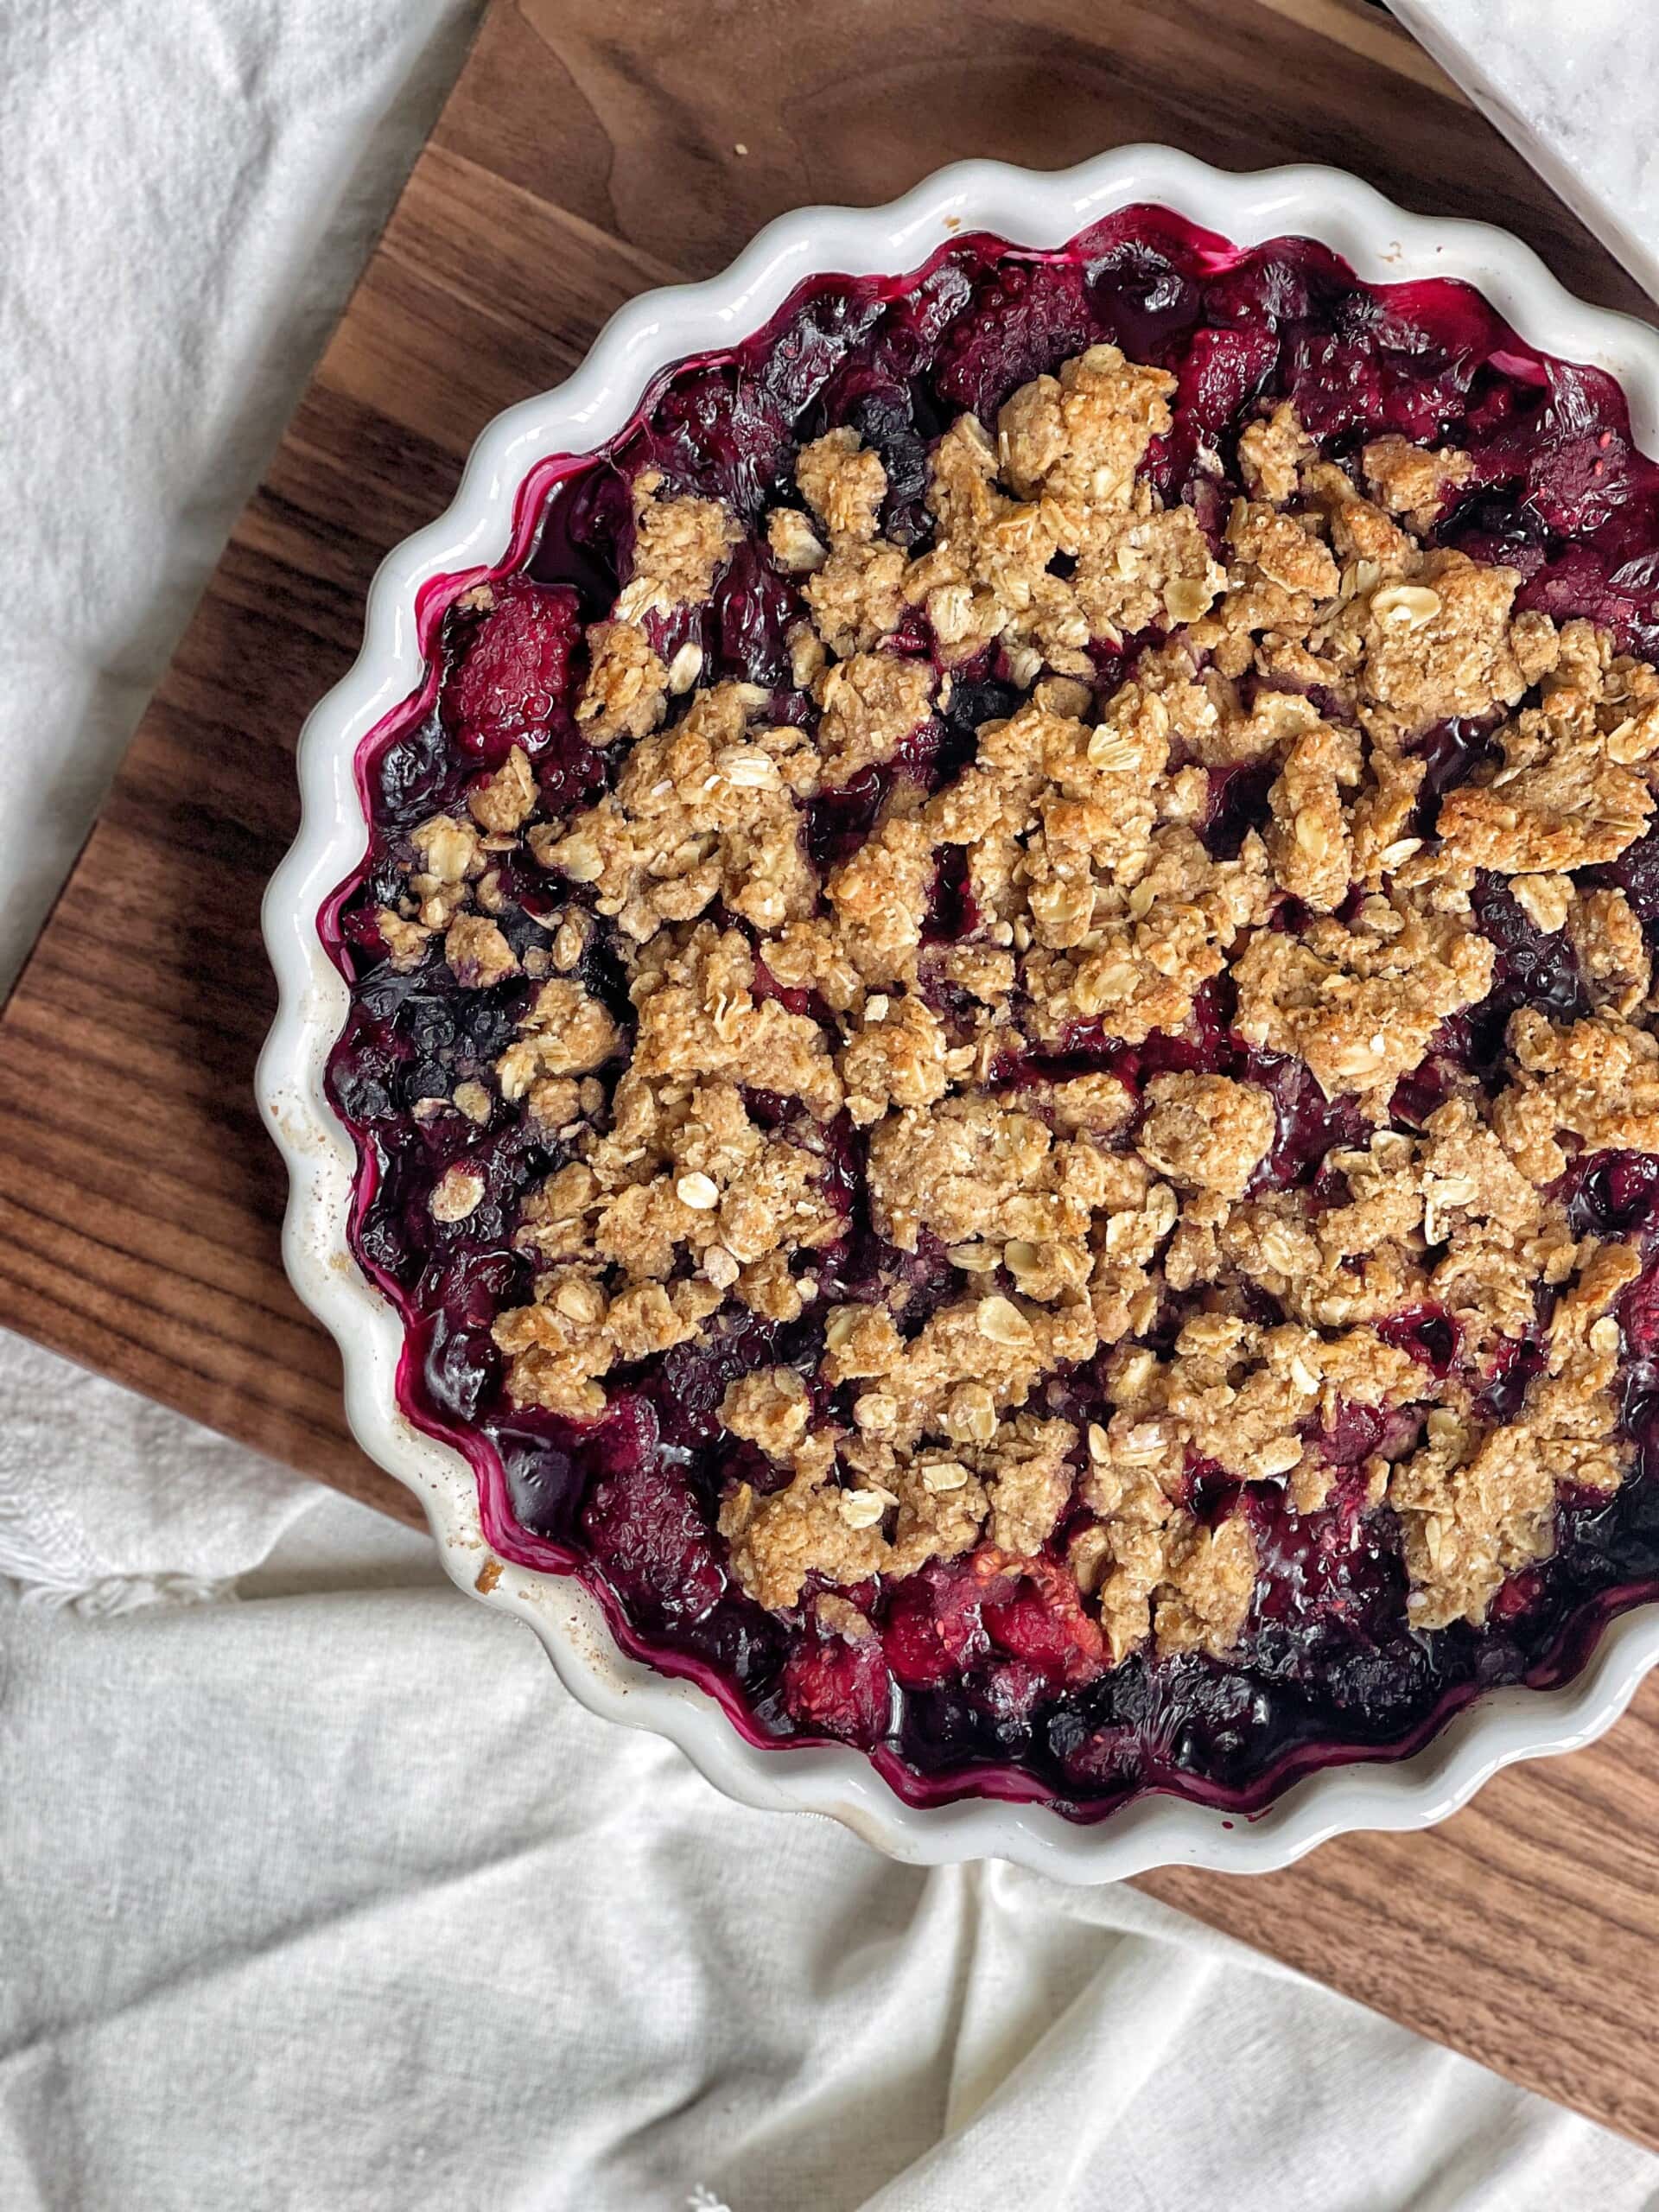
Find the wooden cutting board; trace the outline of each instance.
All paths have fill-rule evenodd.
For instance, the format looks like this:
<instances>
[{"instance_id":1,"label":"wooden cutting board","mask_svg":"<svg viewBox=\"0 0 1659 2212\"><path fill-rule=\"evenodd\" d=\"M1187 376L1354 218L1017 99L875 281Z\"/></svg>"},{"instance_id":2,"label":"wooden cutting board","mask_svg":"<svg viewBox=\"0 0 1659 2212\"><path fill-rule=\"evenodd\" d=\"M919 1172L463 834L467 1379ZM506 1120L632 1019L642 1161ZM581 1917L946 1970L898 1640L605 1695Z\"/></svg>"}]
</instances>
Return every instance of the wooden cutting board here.
<instances>
[{"instance_id":1,"label":"wooden cutting board","mask_svg":"<svg viewBox=\"0 0 1659 2212\"><path fill-rule=\"evenodd\" d=\"M283 1183L250 1090L273 998L257 927L262 886L296 825L291 749L304 713L355 652L365 584L382 552L447 503L470 440L490 415L571 371L608 313L641 288L718 268L772 215L800 202L885 200L945 161L976 153L1056 168L1118 143L1160 138L1237 168L1304 157L1354 168L1412 208L1481 216L1521 232L1578 293L1647 313L1634 287L1420 52L1363 0L499 0L270 468L236 529L81 858L0 1021L0 1321L388 1511L415 1518L404 1493L359 1452L343 1428L334 1353L287 1288L277 1251ZM1659 1677L1608 1739L1586 1753L1509 1773L1432 1835L1345 1840L1285 1873L1253 1881L1167 1872L1145 1886L1419 2029L1659 2147Z\"/></svg>"}]
</instances>

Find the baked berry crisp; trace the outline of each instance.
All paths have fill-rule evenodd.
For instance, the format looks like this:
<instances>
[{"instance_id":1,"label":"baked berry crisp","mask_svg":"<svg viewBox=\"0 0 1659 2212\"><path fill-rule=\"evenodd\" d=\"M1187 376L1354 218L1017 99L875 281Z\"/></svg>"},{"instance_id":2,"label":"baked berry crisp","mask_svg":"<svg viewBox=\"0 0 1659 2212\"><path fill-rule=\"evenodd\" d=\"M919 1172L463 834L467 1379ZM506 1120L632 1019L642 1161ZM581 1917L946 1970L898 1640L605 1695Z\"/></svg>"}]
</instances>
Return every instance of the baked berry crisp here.
<instances>
[{"instance_id":1,"label":"baked berry crisp","mask_svg":"<svg viewBox=\"0 0 1659 2212\"><path fill-rule=\"evenodd\" d=\"M430 680L364 751L369 855L323 917L353 997L330 1081L361 1153L353 1246L406 1318L405 1408L470 1455L495 1548L593 1587L626 1649L712 1688L756 1742L848 1739L913 1802L987 1791L1093 1818L1148 1787L1249 1808L1312 1764L1407 1751L1483 1687L1561 1680L1613 1609L1657 1594L1659 1060L1651 950L1659 935L1659 469L1634 448L1622 395L1603 374L1539 355L1459 284L1366 285L1324 247L1287 238L1248 251L1141 207L1046 255L966 239L906 281L817 281L753 341L670 374L607 450L541 472L501 571L453 580L424 612Z\"/></svg>"}]
</instances>

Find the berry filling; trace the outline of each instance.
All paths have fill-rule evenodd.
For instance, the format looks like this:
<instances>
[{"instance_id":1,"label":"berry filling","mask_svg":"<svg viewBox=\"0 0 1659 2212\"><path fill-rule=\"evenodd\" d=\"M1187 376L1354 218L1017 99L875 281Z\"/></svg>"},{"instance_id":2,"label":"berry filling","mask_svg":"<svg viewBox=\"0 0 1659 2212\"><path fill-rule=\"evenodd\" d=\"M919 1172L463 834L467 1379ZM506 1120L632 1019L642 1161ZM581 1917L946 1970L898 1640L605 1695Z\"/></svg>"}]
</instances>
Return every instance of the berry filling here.
<instances>
[{"instance_id":1,"label":"berry filling","mask_svg":"<svg viewBox=\"0 0 1659 2212\"><path fill-rule=\"evenodd\" d=\"M753 339L673 372L604 452L537 472L502 570L434 587L421 611L429 679L359 757L369 850L321 919L353 999L327 1080L359 1158L352 1247L406 1322L400 1402L474 1466L487 1539L502 1556L588 1584L627 1651L708 1687L754 1743L846 1742L912 1802L998 1795L1091 1821L1151 1789L1251 1811L1311 1766L1407 1753L1484 1688L1566 1680L1614 1611L1659 1595L1659 1066L1651 1011L1659 868L1649 779L1659 731L1659 481L1609 378L1540 355L1458 283L1367 286L1322 245L1286 238L1246 251L1148 207L1115 214L1052 254L964 238L907 279L814 279Z\"/></svg>"}]
</instances>

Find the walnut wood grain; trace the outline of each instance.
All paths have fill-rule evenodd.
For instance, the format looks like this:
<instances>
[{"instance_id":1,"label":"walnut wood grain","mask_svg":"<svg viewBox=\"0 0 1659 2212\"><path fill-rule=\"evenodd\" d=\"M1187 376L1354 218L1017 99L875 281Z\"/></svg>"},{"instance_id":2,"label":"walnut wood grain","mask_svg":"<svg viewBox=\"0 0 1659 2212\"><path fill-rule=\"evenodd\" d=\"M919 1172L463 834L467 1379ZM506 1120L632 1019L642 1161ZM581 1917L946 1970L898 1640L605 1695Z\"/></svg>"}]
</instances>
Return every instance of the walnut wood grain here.
<instances>
[{"instance_id":1,"label":"walnut wood grain","mask_svg":"<svg viewBox=\"0 0 1659 2212\"><path fill-rule=\"evenodd\" d=\"M257 935L259 895L296 821L290 750L303 714L355 651L365 588L381 553L446 502L471 438L493 412L568 372L613 308L646 285L715 269L772 214L806 200L887 199L944 161L978 152L1057 168L1117 142L1163 138L1228 166L1312 157L1356 168L1408 207L1485 217L1521 232L1577 292L1643 312L1637 289L1414 47L1352 0L499 0L264 481L241 519L0 1026L0 1320L382 1509L413 1517L403 1491L359 1453L343 1427L335 1355L287 1289L277 1249L283 1180L249 1088L273 1000ZM1649 2057L1659 2012L1659 1682L1599 1747L1507 1774L1432 1835L1344 1840L1285 1873L1250 1883L1176 1871L1147 1888L1445 2042L1659 2146L1659 2088Z\"/></svg>"}]
</instances>

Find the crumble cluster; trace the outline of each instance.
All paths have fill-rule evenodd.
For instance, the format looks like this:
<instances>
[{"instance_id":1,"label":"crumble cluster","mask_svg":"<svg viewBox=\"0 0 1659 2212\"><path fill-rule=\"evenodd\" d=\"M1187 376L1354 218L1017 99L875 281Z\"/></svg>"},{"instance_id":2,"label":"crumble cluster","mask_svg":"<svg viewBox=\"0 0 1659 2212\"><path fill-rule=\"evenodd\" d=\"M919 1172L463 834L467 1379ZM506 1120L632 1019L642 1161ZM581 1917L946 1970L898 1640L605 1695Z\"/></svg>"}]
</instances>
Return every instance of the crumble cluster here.
<instances>
[{"instance_id":1,"label":"crumble cluster","mask_svg":"<svg viewBox=\"0 0 1659 2212\"><path fill-rule=\"evenodd\" d=\"M1365 447L1353 474L1327 461L1284 405L1243 433L1241 496L1213 543L1190 506L1163 507L1141 467L1171 423L1172 377L1100 345L1014 393L992 435L963 415L931 457L931 543L912 553L881 535L885 467L847 429L808 444L764 540L802 609L788 641L800 713L756 685L702 683L700 649L659 652L664 618L707 601L741 530L721 505L638 479L633 569L607 620L591 626L576 722L620 765L597 803L547 821L524 749L412 836L405 894L378 919L395 965L442 955L463 986L534 982L494 1084L566 1150L515 1226L537 1270L533 1300L494 1324L515 1400L590 1421L613 1371L716 1330L731 1303L781 1324L822 1315L822 1360L746 1374L726 1391L720 1418L772 1471L729 1484L718 1516L734 1574L764 1607L815 1603L821 1627L867 1632L847 1590L966 1554L1065 1566L1115 1666L1143 1645L1225 1654L1243 1631L1260 1568L1249 1510L1195 1510L1195 1470L1321 1506L1347 1465L1332 1441L1357 1412L1371 1419L1364 1504L1399 1516L1414 1623L1481 1622L1504 1578L1551 1549L1558 1485L1611 1493L1630 1462L1618 1423L1619 1299L1640 1268L1630 1245L1575 1234L1559 1187L1574 1154L1611 1147L1659 1153L1659 1046L1646 1030L1651 963L1624 896L1579 879L1638 838L1652 816L1659 678L1587 624L1516 611L1516 572L1423 543L1470 463L1390 436ZM1402 1123L1392 1101L1449 1021L1488 997L1499 955L1473 912L1478 870L1503 876L1533 926L1569 948L1589 1010L1569 1024L1516 1013L1496 1093L1448 1060L1427 1116ZM851 1130L874 1230L899 1256L943 1248L955 1287L914 1326L898 1266L877 1298L835 1303L820 1268L849 1230L838 1168ZM1033 1074L1032 1056L1197 1033L1202 994L1224 981L1249 1073ZM990 654L1024 697L938 788L904 769L963 669ZM1301 1064L1325 1101L1352 1101L1351 1131L1310 1185L1275 1172L1283 1129L1270 1055ZM868 837L822 871L809 858L806 808L897 762ZM1427 808L1425 737L1454 716L1492 724L1492 764ZM499 921L508 857L546 881L545 946L518 959ZM580 981L594 931L622 954L632 1012L621 1018ZM1262 826L1206 842L1217 804L1239 775L1262 779ZM1427 1314L1450 1325L1455 1355L1437 1366L1388 1325ZM439 1222L464 1221L485 1188L462 1165L432 1193ZM488 1089L474 1080L429 1109L487 1118ZM1527 1346L1529 1368L1505 1418L1487 1394ZM944 880L960 886L961 933L929 925ZM1091 1420L1063 1386L1088 1367ZM1153 632L1103 688L1112 650Z\"/></svg>"}]
</instances>

